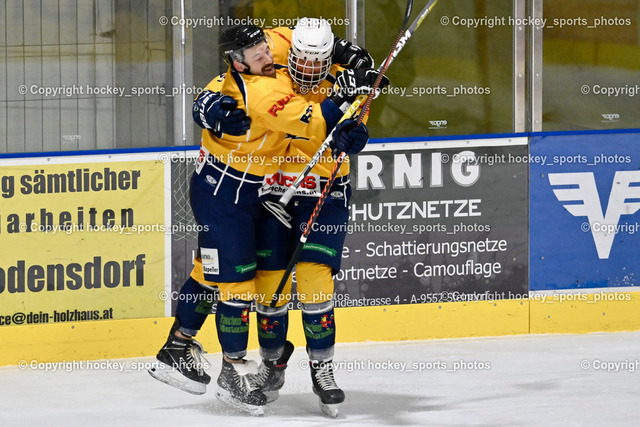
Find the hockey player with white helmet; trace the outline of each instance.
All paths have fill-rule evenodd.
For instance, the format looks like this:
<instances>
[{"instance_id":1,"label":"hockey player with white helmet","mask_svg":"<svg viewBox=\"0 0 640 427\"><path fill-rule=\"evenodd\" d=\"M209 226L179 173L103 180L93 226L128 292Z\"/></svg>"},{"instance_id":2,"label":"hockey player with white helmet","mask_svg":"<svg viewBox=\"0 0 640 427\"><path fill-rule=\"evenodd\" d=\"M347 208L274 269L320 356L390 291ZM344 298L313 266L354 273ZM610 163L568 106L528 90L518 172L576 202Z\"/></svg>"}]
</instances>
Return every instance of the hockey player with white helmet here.
<instances>
[{"instance_id":1,"label":"hockey player with white helmet","mask_svg":"<svg viewBox=\"0 0 640 427\"><path fill-rule=\"evenodd\" d=\"M194 120L203 127L200 161L191 179L190 202L196 220L202 230L198 237L198 252L192 273L181 289L174 323L166 343L158 353L159 367L149 370L152 377L195 394L203 394L210 379L199 362L202 348L193 338L199 330L211 309L213 288L217 286L219 299L216 311L216 324L223 353L223 367L218 379L218 397L253 414L261 414L267 398L257 385L250 363L245 360L248 332L248 313L252 298L256 293L256 277L258 234L265 216L271 216L260 207L265 195L259 194L265 177L277 173L278 164L254 162L255 157L271 158L285 155L288 142L284 139L288 132L313 140L323 140L342 116L337 104L351 97L346 90L320 102L310 102L295 94L293 82L285 69L274 62L268 41L261 29L247 25L228 29L220 36L220 49L230 65L228 73L213 80L194 102ZM369 139L366 126L348 127L342 124L336 127L335 138L344 148L354 152L361 150ZM239 125L231 132L225 133L225 118ZM249 112L250 122L235 110ZM240 133L249 122L247 134Z\"/></svg>"},{"instance_id":2,"label":"hockey player with white helmet","mask_svg":"<svg viewBox=\"0 0 640 427\"><path fill-rule=\"evenodd\" d=\"M329 24L317 19L302 18L296 26L291 35L291 46L288 57L288 67L291 77L298 86L303 94L316 87L326 78L330 71L334 46L334 38Z\"/></svg>"},{"instance_id":3,"label":"hockey player with white helmet","mask_svg":"<svg viewBox=\"0 0 640 427\"><path fill-rule=\"evenodd\" d=\"M331 190L332 195L321 211L318 220L319 228L342 230L334 234L312 233L308 240L309 246L303 250L296 268L297 292L302 308L303 329L305 333L313 391L318 395L323 412L337 417L338 406L346 397L335 382L332 362L335 340L335 317L332 298L334 287L332 277L340 268L340 259L346 234L348 218L348 201L351 191L349 183L349 166L346 162L339 170L339 176ZM266 218L262 225L258 250L271 255L258 258L258 272L256 280L260 351L263 360L260 367L261 388L270 399L274 399L284 382L284 370L291 346L285 342L286 328L270 328L274 324L282 325L287 323L287 304L291 291L291 282L287 283L281 295L276 295L275 307L270 306L291 254L291 249L300 236L303 224L309 217L334 165L334 159L327 153L308 178L305 190L296 196L289 212L292 218L292 228L288 229L276 218ZM352 103L354 92L337 94L332 92L335 81L346 80L361 83L349 85L345 83L338 86L365 91L374 83L377 71L365 69L348 70L331 63L338 45L342 48L341 52L351 53L355 50L333 36L330 26L326 20L311 18L302 18L294 29L278 28L271 31L273 40L291 40L291 47L287 57L288 68L297 90L306 101L323 102L329 95L339 105ZM283 162L276 174L266 177L266 183L271 185L272 200L277 200L288 184L293 181L323 141L290 133L286 138L289 142L286 158L301 160L297 162ZM330 146L335 155L342 151L352 154L358 152L336 140ZM276 46L274 50L274 60L282 59L285 53ZM354 126L356 122L349 120L347 125ZM389 83L385 78L382 87ZM360 61L369 64L373 61Z\"/></svg>"}]
</instances>

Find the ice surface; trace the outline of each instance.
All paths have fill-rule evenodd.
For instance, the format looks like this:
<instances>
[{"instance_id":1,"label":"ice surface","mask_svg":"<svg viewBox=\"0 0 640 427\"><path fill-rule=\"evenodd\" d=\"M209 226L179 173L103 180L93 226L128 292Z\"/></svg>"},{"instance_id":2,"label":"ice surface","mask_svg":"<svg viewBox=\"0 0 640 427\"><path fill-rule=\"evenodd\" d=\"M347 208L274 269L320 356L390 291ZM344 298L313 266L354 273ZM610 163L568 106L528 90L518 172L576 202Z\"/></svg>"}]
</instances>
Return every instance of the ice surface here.
<instances>
[{"instance_id":1,"label":"ice surface","mask_svg":"<svg viewBox=\"0 0 640 427\"><path fill-rule=\"evenodd\" d=\"M102 366L67 362L67 369L47 373L42 366L27 361L27 368L11 367L0 368L0 426L7 426L86 426L156 426L167 425L206 426L227 425L294 426L356 425L503 426L583 426L587 425L620 426L636 425L640 411L640 332L574 335L537 335L483 338L452 339L391 343L339 344L336 350L336 379L347 395L338 419L330 419L320 412L316 396L312 393L304 348L296 348L287 370L287 379L279 400L267 406L264 417L252 418L215 400L213 389L220 367L220 354L206 355L212 365L207 371L214 377L206 395L196 396L174 389L151 378L146 371L137 369L136 364L150 364L155 358L101 360ZM257 352L250 352L249 357L258 360Z\"/></svg>"}]
</instances>

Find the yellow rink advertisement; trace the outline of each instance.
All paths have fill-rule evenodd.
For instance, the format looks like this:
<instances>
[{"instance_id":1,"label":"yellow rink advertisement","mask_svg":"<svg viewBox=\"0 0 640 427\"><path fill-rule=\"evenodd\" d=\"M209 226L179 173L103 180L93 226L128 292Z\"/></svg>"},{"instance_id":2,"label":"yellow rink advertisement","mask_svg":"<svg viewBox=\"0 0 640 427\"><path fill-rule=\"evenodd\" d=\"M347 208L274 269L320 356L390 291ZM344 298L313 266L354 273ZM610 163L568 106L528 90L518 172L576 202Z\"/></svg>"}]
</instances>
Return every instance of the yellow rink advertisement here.
<instances>
[{"instance_id":1,"label":"yellow rink advertisement","mask_svg":"<svg viewBox=\"0 0 640 427\"><path fill-rule=\"evenodd\" d=\"M166 226L165 199L165 165L154 156L128 155L107 155L3 160L0 166L0 239L3 248L0 254L0 327L29 324L156 317L164 315L164 301L157 297L165 287Z\"/></svg>"}]
</instances>

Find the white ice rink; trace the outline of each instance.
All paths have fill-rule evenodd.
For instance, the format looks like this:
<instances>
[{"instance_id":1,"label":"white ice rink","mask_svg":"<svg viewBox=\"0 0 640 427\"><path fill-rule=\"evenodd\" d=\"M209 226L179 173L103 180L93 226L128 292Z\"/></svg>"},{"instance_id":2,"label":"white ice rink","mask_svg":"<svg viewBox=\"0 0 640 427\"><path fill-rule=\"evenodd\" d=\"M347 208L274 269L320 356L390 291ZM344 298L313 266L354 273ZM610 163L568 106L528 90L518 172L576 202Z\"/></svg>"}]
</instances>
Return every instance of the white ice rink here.
<instances>
[{"instance_id":1,"label":"white ice rink","mask_svg":"<svg viewBox=\"0 0 640 427\"><path fill-rule=\"evenodd\" d=\"M340 344L336 351L337 382L346 392L346 399L336 420L322 415L311 389L303 348L296 348L287 371L287 380L279 400L267 406L264 417L253 418L216 401L211 386L206 395L196 396L174 389L151 378L146 371L136 371L134 363L150 363L155 358L101 360L103 366L69 366L68 371L46 372L38 366L0 368L0 426L241 426L245 425L278 426L376 425L475 426L627 426L638 425L640 413L640 332L576 335L548 335L436 340L400 343ZM220 354L206 355L212 366L208 371L214 383L220 368ZM124 370L106 364L124 363ZM250 352L249 357L257 360L257 352Z\"/></svg>"}]
</instances>

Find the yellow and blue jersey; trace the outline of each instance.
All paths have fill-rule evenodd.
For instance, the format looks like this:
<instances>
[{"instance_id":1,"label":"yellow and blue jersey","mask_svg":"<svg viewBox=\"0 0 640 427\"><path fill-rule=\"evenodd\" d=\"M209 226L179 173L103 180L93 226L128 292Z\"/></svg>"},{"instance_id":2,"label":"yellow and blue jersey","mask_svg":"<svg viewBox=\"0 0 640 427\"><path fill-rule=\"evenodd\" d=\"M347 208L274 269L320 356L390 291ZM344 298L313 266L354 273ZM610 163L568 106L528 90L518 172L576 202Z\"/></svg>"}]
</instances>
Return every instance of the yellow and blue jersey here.
<instances>
[{"instance_id":1,"label":"yellow and blue jersey","mask_svg":"<svg viewBox=\"0 0 640 427\"><path fill-rule=\"evenodd\" d=\"M276 194L283 191L305 167L327 135L326 123L320 104L331 94L336 74L343 68L333 65L327 78L317 87L302 95L290 77L286 65L291 42L292 28L277 28L264 31L270 36L277 76L273 77L241 73L232 69L212 80L205 89L233 97L238 103L237 108L243 109L251 119L251 127L245 135L237 136L223 134L220 138L208 129L203 130L201 143L203 154L224 165L224 169L237 176L239 172L243 179L249 179L252 183L263 177ZM321 178L329 177L335 164L329 148L306 180L306 193L318 194ZM339 176L349 175L348 157L339 170Z\"/></svg>"},{"instance_id":2,"label":"yellow and blue jersey","mask_svg":"<svg viewBox=\"0 0 640 427\"><path fill-rule=\"evenodd\" d=\"M221 92L237 100L239 108L244 110L247 115L251 117L251 127L245 135L235 136L224 134L219 138L211 130L204 129L202 135L202 146L214 159L240 172L258 176L263 176L278 171L279 159L286 154L287 145L286 134L290 133L314 140L323 140L326 135L326 124L319 104L307 101L293 90L293 84L285 67L277 66L276 77L259 76L230 71L216 78L207 85L206 89L216 92Z\"/></svg>"}]
</instances>

